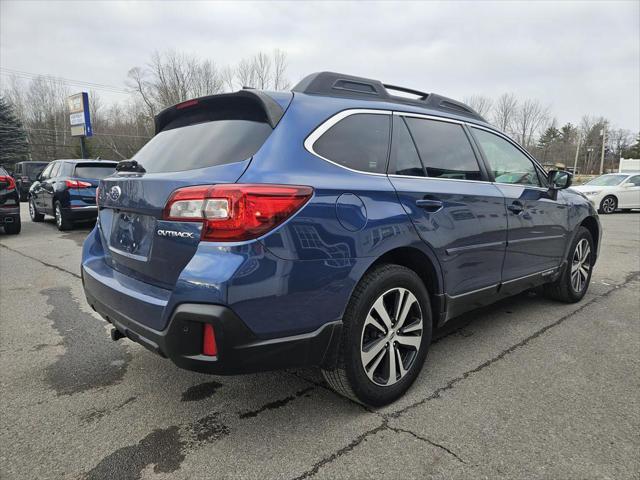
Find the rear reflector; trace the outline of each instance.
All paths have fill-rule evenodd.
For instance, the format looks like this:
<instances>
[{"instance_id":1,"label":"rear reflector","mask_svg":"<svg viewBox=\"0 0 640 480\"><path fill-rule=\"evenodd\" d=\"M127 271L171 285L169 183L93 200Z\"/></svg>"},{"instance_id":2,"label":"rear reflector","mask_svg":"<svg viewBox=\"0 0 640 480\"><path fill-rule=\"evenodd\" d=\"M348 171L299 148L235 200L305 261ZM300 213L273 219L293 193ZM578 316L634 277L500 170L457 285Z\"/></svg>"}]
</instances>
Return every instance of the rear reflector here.
<instances>
[{"instance_id":1,"label":"rear reflector","mask_svg":"<svg viewBox=\"0 0 640 480\"><path fill-rule=\"evenodd\" d=\"M300 209L312 196L313 188L306 186L256 184L224 184L209 186L197 186L178 189L172 194L165 207L163 216L164 220L199 222L203 223L201 240L214 241L244 241L260 237L282 223Z\"/></svg>"},{"instance_id":2,"label":"rear reflector","mask_svg":"<svg viewBox=\"0 0 640 480\"><path fill-rule=\"evenodd\" d=\"M203 346L202 351L203 355L210 356L217 356L217 348L214 330L213 326L210 324L204 324L203 329Z\"/></svg>"}]
</instances>

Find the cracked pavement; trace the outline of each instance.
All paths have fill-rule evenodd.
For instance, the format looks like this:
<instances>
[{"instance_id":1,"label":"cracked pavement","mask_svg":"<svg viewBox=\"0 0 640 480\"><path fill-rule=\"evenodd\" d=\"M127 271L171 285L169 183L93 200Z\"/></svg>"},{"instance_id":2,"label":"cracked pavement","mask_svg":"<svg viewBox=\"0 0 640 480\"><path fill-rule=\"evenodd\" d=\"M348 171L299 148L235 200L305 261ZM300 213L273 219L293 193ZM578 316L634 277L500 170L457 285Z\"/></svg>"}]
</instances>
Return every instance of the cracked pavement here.
<instances>
[{"instance_id":1,"label":"cracked pavement","mask_svg":"<svg viewBox=\"0 0 640 480\"><path fill-rule=\"evenodd\" d=\"M370 410L333 394L314 370L296 370L230 377L210 376L184 371L128 341L110 342L107 325L85 304L79 277L80 246L89 227L62 234L50 222L31 224L23 204L23 232L18 236L0 235L0 353L3 367L0 376L0 478L43 478L193 479L198 478L250 479L431 478L638 478L640 471L640 223L639 213L603 216L603 245L588 294L579 304L564 305L528 292L456 319L437 333L422 373L406 397L382 409Z\"/></svg>"}]
</instances>

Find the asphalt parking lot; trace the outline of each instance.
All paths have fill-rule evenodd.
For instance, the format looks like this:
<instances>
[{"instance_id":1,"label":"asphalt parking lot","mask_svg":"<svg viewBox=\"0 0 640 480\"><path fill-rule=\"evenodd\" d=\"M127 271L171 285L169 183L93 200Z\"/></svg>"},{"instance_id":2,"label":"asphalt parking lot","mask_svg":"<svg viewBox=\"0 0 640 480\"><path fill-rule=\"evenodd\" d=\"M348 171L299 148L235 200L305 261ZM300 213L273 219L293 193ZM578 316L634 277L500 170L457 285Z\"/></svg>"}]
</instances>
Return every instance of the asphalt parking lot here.
<instances>
[{"instance_id":1,"label":"asphalt parking lot","mask_svg":"<svg viewBox=\"0 0 640 480\"><path fill-rule=\"evenodd\" d=\"M564 305L527 293L461 317L437 334L425 367L416 384L402 400L377 411L365 409L330 392L313 369L230 377L215 377L184 371L127 340L114 343L108 337L109 328L85 303L79 276L80 246L90 226L61 234L51 220L41 225L30 222L23 203L23 230L19 236L0 235L0 354L2 359L0 406L0 477L7 479L43 478L132 479L254 478L258 479L353 478L615 478L637 478L640 474L640 213L622 213L600 217L604 227L603 246L588 294L580 304Z\"/></svg>"}]
</instances>

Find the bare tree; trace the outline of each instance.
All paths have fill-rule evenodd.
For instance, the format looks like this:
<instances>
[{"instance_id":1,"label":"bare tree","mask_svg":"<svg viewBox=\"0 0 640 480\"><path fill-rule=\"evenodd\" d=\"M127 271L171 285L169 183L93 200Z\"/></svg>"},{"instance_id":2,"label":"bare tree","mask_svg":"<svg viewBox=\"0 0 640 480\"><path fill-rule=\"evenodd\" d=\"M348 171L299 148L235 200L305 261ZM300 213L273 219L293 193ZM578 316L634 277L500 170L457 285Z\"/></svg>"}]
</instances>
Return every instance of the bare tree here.
<instances>
[{"instance_id":1,"label":"bare tree","mask_svg":"<svg viewBox=\"0 0 640 480\"><path fill-rule=\"evenodd\" d=\"M464 98L464 102L472 108L479 114L484 117L485 117L491 112L493 104L493 100L485 96L479 95L472 95Z\"/></svg>"},{"instance_id":2,"label":"bare tree","mask_svg":"<svg viewBox=\"0 0 640 480\"><path fill-rule=\"evenodd\" d=\"M526 99L517 109L511 127L514 134L521 145L528 149L532 147L534 136L549 117L549 108L543 106L538 100L530 99Z\"/></svg>"},{"instance_id":3,"label":"bare tree","mask_svg":"<svg viewBox=\"0 0 640 480\"><path fill-rule=\"evenodd\" d=\"M255 74L256 85L252 85L259 89L266 89L270 88L271 82L271 60L268 55L262 52L257 53L252 60L252 64Z\"/></svg>"},{"instance_id":4,"label":"bare tree","mask_svg":"<svg viewBox=\"0 0 640 480\"><path fill-rule=\"evenodd\" d=\"M497 128L504 132L508 132L514 120L518 107L518 101L513 93L504 93L499 97L493 109L492 122Z\"/></svg>"},{"instance_id":5,"label":"bare tree","mask_svg":"<svg viewBox=\"0 0 640 480\"><path fill-rule=\"evenodd\" d=\"M139 67L134 67L128 71L127 78L128 76L127 86L134 92L140 96L146 106L149 117L154 118L156 111L156 107L152 99L151 86L147 80L145 80L145 72Z\"/></svg>"},{"instance_id":6,"label":"bare tree","mask_svg":"<svg viewBox=\"0 0 640 480\"><path fill-rule=\"evenodd\" d=\"M225 90L230 92L236 90L235 83L235 73L233 67L227 66L221 70L221 77L223 84Z\"/></svg>"},{"instance_id":7,"label":"bare tree","mask_svg":"<svg viewBox=\"0 0 640 480\"><path fill-rule=\"evenodd\" d=\"M250 59L242 59L236 68L236 73L237 81L239 82L241 87L251 87L255 88L256 80L254 65L253 61Z\"/></svg>"},{"instance_id":8,"label":"bare tree","mask_svg":"<svg viewBox=\"0 0 640 480\"><path fill-rule=\"evenodd\" d=\"M290 83L286 77L285 78L285 74L287 67L287 57L285 52L276 48L273 53L273 86L274 90L286 90L290 88Z\"/></svg>"}]
</instances>

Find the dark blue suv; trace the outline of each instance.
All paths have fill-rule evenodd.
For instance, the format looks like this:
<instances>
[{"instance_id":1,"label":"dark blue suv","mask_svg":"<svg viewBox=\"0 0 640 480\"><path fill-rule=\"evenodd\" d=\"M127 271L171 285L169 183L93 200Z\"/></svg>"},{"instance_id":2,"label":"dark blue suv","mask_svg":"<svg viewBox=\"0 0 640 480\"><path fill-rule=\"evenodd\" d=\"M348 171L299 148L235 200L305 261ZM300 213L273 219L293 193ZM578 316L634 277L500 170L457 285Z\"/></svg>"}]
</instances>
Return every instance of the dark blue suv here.
<instances>
[{"instance_id":1,"label":"dark blue suv","mask_svg":"<svg viewBox=\"0 0 640 480\"><path fill-rule=\"evenodd\" d=\"M444 97L325 71L305 77L291 92L275 93L249 89L191 100L163 110L155 119L156 136L131 159L120 163L115 174L99 182L99 221L83 246L82 279L89 304L114 326L112 339L128 337L186 369L217 374L233 374L288 367L319 366L329 384L340 393L374 407L394 401L410 387L423 365L434 329L461 313L537 286L561 301L576 302L585 295L596 259L601 231L597 213L586 198L568 189L572 178L564 171L547 172L523 149L464 104Z\"/></svg>"}]
</instances>

